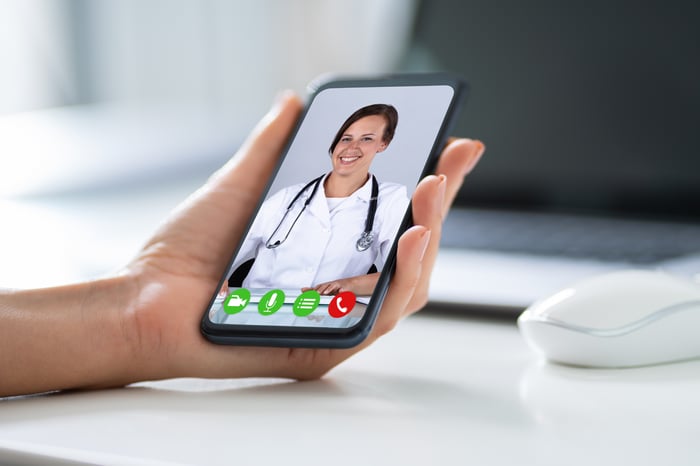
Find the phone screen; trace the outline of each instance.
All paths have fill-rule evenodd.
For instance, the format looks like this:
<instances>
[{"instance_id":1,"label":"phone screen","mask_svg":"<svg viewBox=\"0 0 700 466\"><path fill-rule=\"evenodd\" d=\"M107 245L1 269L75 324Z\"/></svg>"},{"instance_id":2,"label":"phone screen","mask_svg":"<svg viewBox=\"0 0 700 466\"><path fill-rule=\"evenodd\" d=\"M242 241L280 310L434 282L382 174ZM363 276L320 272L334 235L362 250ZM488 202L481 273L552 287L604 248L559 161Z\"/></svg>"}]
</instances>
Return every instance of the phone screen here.
<instances>
[{"instance_id":1,"label":"phone screen","mask_svg":"<svg viewBox=\"0 0 700 466\"><path fill-rule=\"evenodd\" d=\"M346 329L355 326L362 320L381 273L389 261L415 187L423 174L454 97L455 89L447 84L324 88L314 95L268 191L233 259L224 284L207 311L211 324L239 326Z\"/></svg>"}]
</instances>

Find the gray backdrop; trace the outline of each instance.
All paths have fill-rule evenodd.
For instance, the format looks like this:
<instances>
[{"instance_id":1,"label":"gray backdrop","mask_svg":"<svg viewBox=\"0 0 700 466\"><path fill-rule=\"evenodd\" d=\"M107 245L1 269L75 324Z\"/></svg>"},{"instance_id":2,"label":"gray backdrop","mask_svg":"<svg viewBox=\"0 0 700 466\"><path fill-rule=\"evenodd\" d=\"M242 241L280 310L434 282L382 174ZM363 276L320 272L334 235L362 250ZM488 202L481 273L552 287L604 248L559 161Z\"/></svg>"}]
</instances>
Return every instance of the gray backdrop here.
<instances>
[{"instance_id":1,"label":"gray backdrop","mask_svg":"<svg viewBox=\"0 0 700 466\"><path fill-rule=\"evenodd\" d=\"M266 197L290 185L307 182L332 169L328 149L338 129L355 110L370 104L380 103L393 105L398 111L399 119L394 138L386 150L376 155L371 170L380 182L388 181L405 185L410 196L414 191L437 133L441 125L454 92L451 87L445 85L419 86L327 89L316 95L282 166Z\"/></svg>"}]
</instances>

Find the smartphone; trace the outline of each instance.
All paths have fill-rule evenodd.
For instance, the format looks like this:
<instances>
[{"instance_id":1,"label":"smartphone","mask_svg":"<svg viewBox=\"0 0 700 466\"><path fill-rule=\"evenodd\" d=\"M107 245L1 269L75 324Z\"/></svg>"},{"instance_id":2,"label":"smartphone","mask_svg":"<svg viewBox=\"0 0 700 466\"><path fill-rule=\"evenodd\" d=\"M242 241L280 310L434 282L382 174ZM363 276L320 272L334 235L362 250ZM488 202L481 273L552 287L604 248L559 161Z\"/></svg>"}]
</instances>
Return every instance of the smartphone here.
<instances>
[{"instance_id":1,"label":"smartphone","mask_svg":"<svg viewBox=\"0 0 700 466\"><path fill-rule=\"evenodd\" d=\"M410 199L420 179L433 172L451 126L468 92L468 85L457 77L444 74L411 74L358 79L323 79L311 84L308 102L240 244L232 244L229 265L201 318L201 331L208 340L221 344L321 348L346 348L359 344L368 336L382 305L394 269L397 239L411 224Z\"/></svg>"}]
</instances>

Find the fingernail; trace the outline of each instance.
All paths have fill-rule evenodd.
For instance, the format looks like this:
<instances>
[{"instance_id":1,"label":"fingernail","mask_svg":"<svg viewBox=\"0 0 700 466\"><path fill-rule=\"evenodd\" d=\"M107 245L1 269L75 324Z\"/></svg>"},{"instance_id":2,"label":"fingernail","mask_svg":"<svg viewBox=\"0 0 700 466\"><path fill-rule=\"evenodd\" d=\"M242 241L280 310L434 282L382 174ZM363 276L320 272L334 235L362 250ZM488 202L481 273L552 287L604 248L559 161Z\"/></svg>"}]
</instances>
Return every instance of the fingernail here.
<instances>
[{"instance_id":1,"label":"fingernail","mask_svg":"<svg viewBox=\"0 0 700 466\"><path fill-rule=\"evenodd\" d=\"M423 262L422 261L427 250L427 248L429 244L431 236L431 230L426 229L421 238L423 242L422 247L421 245L422 250L421 252L419 261Z\"/></svg>"},{"instance_id":2,"label":"fingernail","mask_svg":"<svg viewBox=\"0 0 700 466\"><path fill-rule=\"evenodd\" d=\"M436 208L437 208L439 212L442 212L444 205L445 196L446 190L446 181L447 177L443 174L438 175L440 182L439 182L437 195L435 200L436 204Z\"/></svg>"},{"instance_id":3,"label":"fingernail","mask_svg":"<svg viewBox=\"0 0 700 466\"><path fill-rule=\"evenodd\" d=\"M479 141L477 141L477 147L478 145L477 154L477 158L481 157L485 150L485 145L483 142Z\"/></svg>"},{"instance_id":4,"label":"fingernail","mask_svg":"<svg viewBox=\"0 0 700 466\"><path fill-rule=\"evenodd\" d=\"M474 157L470 159L464 168L463 175L466 176L474 167L478 162L485 151L485 146L483 142L476 140L475 141L477 148Z\"/></svg>"},{"instance_id":5,"label":"fingernail","mask_svg":"<svg viewBox=\"0 0 700 466\"><path fill-rule=\"evenodd\" d=\"M288 89L284 90L280 91L277 93L273 102L273 108L278 106L292 94L294 92Z\"/></svg>"}]
</instances>

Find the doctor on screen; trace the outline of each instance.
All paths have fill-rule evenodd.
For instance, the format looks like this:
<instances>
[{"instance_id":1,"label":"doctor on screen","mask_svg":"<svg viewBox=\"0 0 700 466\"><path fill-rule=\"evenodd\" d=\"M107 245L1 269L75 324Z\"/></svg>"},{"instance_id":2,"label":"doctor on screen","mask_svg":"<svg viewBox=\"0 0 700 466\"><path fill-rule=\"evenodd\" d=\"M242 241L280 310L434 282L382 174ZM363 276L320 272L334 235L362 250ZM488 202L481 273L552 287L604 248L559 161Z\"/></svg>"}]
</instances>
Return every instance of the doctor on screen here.
<instances>
[{"instance_id":1,"label":"doctor on screen","mask_svg":"<svg viewBox=\"0 0 700 466\"><path fill-rule=\"evenodd\" d=\"M240 284L229 281L234 287L259 288L315 289L321 294L335 294L341 291L351 291L357 295L371 295L388 254L409 201L405 186L379 180L369 172L373 159L387 148L393 138L398 120L398 113L392 105L374 104L359 109L349 116L338 131L329 148L332 170L309 181L282 189L264 202L232 266L235 277L237 269L251 267ZM225 283L222 293L228 289Z\"/></svg>"}]
</instances>

